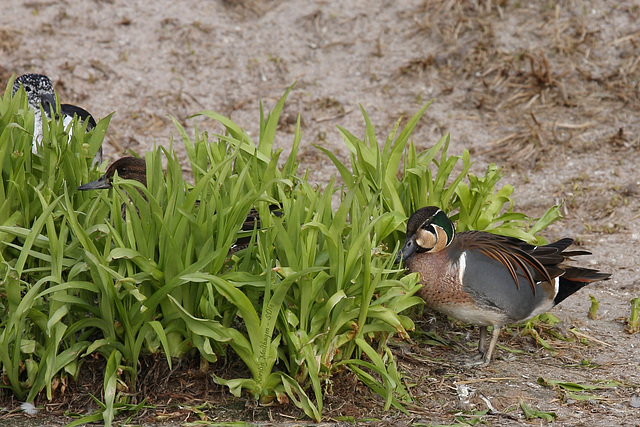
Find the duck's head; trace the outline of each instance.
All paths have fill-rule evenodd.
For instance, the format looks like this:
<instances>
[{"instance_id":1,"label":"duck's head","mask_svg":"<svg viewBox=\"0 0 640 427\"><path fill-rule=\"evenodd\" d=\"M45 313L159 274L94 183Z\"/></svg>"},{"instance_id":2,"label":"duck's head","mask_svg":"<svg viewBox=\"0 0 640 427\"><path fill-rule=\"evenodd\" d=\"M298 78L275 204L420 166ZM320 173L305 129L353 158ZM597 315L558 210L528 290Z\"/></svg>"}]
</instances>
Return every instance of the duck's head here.
<instances>
[{"instance_id":1,"label":"duck's head","mask_svg":"<svg viewBox=\"0 0 640 427\"><path fill-rule=\"evenodd\" d=\"M50 114L51 109L56 112L55 94L51 80L47 76L40 74L23 74L14 81L12 94L15 95L22 85L27 96L29 107L38 112L41 104L46 114Z\"/></svg>"},{"instance_id":2,"label":"duck's head","mask_svg":"<svg viewBox=\"0 0 640 427\"><path fill-rule=\"evenodd\" d=\"M437 207L433 206L428 206L420 209L413 213L408 221L406 237L404 245L396 258L396 262L405 261L411 257L415 252L437 252L447 247L453 240L455 233L454 227L451 221L443 211Z\"/></svg>"},{"instance_id":3,"label":"duck's head","mask_svg":"<svg viewBox=\"0 0 640 427\"><path fill-rule=\"evenodd\" d=\"M146 186L146 165L144 159L133 157L124 157L117 160L110 165L104 175L94 181L82 185L77 189L82 191L86 190L103 189L108 189L112 188L112 180L117 171L118 176L123 179L129 179L136 180Z\"/></svg>"}]
</instances>

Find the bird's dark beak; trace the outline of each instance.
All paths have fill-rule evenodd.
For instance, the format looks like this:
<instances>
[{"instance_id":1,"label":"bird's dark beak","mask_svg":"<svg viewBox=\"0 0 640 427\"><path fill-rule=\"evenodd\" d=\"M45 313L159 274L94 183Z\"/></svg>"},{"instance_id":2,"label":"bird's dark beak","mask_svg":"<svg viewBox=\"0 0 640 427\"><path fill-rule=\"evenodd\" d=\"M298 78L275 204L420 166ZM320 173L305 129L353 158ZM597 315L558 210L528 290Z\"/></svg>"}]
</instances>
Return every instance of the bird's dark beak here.
<instances>
[{"instance_id":1,"label":"bird's dark beak","mask_svg":"<svg viewBox=\"0 0 640 427\"><path fill-rule=\"evenodd\" d=\"M82 185L77 189L81 191L100 189L108 189L112 188L112 186L105 174L105 175L94 181Z\"/></svg>"},{"instance_id":2,"label":"bird's dark beak","mask_svg":"<svg viewBox=\"0 0 640 427\"><path fill-rule=\"evenodd\" d=\"M395 260L395 263L398 263L402 261L406 261L415 253L418 248L417 244L414 237L411 237L406 239L405 243L401 250L398 253Z\"/></svg>"},{"instance_id":3,"label":"bird's dark beak","mask_svg":"<svg viewBox=\"0 0 640 427\"><path fill-rule=\"evenodd\" d=\"M54 95L50 94L44 94L39 98L41 98L40 102L45 112L49 114L53 117L57 114L55 98Z\"/></svg>"}]
</instances>

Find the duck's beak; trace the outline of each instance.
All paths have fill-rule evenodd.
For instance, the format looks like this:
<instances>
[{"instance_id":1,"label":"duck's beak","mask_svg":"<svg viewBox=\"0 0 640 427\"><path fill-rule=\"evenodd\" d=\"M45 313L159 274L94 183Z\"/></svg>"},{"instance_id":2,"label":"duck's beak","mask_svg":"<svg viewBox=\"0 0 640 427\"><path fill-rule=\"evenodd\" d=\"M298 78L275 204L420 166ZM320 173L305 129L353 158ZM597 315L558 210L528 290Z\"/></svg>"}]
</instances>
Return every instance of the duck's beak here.
<instances>
[{"instance_id":1,"label":"duck's beak","mask_svg":"<svg viewBox=\"0 0 640 427\"><path fill-rule=\"evenodd\" d=\"M54 95L50 94L45 94L40 96L40 101L43 108L46 114L51 114L51 117L55 117L57 113L56 108L56 104Z\"/></svg>"},{"instance_id":2,"label":"duck's beak","mask_svg":"<svg viewBox=\"0 0 640 427\"><path fill-rule=\"evenodd\" d=\"M414 237L407 238L404 245L397 255L394 263L398 263L402 261L406 261L415 253L418 248L417 244Z\"/></svg>"},{"instance_id":3,"label":"duck's beak","mask_svg":"<svg viewBox=\"0 0 640 427\"><path fill-rule=\"evenodd\" d=\"M100 189L109 189L113 187L109 181L106 174L94 181L82 185L77 189L81 191Z\"/></svg>"}]
</instances>

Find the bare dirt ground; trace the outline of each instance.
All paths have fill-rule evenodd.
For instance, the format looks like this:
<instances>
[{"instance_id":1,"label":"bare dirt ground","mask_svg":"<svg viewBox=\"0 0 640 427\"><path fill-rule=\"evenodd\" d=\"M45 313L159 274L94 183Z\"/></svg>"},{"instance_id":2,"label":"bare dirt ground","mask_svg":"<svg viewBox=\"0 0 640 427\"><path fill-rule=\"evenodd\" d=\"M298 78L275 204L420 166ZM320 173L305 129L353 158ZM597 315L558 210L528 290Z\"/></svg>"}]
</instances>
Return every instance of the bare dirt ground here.
<instances>
[{"instance_id":1,"label":"bare dirt ground","mask_svg":"<svg viewBox=\"0 0 640 427\"><path fill-rule=\"evenodd\" d=\"M436 0L374 1L162 0L4 1L0 18L0 76L3 83L14 73L37 72L51 76L62 101L83 106L99 118L114 112L104 153L114 159L128 148L140 153L156 144L168 146L174 128L167 115L173 115L192 130L190 115L207 108L226 115L256 136L258 132L258 99L270 109L291 83L298 82L288 98L278 143L285 148L293 139L291 124L299 112L303 119L302 166L310 168L312 178L322 183L336 170L311 144L320 144L347 157L336 124L360 136L364 127L358 104L364 107L383 138L399 116L409 117L431 98L436 100L415 131L415 142L424 149L451 132L451 153L469 149L479 175L490 162L506 166L503 182L515 185L516 209L537 216L551 205L564 200L564 219L544 232L548 240L572 235L594 254L583 262L613 274L612 279L584 289L552 311L573 341L567 342L545 336L559 353L553 355L526 338L503 332L502 345L525 352L514 355L502 348L491 367L470 371L457 368L455 348L433 346L417 331L413 343L400 345L396 352L415 401L407 416L394 410L383 412L381 402L346 375L335 379L332 395L326 396L326 422L346 417L380 419L383 424L454 423L459 412L468 420L489 410L481 419L492 425L526 424L521 402L541 411L554 412L560 425L640 425L640 335L623 331L631 299L640 295L638 276L640 210L640 4L639 0L493 1ZM229 420L293 423L300 412L290 407L259 408L251 401L236 400L214 385L188 377L172 385L170 399L193 397L194 403L211 402L204 413L217 422ZM426 312L418 330L475 343L477 332ZM617 387L589 391L598 397L582 401L560 389L539 384L538 378L588 384L601 380L621 382ZM601 303L596 321L586 317L590 293ZM193 412L176 410L164 422L194 420ZM159 422L158 411L144 411L139 423ZM206 393L192 397L195 383ZM586 338L568 331L574 325ZM50 413L59 413L59 406L50 406Z\"/></svg>"}]
</instances>

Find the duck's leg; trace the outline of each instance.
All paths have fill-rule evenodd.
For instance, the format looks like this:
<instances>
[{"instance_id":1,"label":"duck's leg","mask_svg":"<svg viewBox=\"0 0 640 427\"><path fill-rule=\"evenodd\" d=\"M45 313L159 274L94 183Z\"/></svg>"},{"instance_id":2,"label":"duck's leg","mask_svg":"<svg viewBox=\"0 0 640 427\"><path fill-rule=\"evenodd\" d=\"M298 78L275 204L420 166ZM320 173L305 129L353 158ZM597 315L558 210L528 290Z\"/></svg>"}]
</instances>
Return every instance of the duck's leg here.
<instances>
[{"instance_id":1,"label":"duck's leg","mask_svg":"<svg viewBox=\"0 0 640 427\"><path fill-rule=\"evenodd\" d=\"M486 326L480 326L480 332L478 346L478 352L483 355L485 354L486 350L486 340L488 331L488 327Z\"/></svg>"},{"instance_id":2,"label":"duck's leg","mask_svg":"<svg viewBox=\"0 0 640 427\"><path fill-rule=\"evenodd\" d=\"M486 353L487 341L487 335L488 331L487 326L479 326L480 330L479 331L478 352L474 355L463 357L461 361L464 367L473 367L485 364L484 363L484 357Z\"/></svg>"},{"instance_id":3,"label":"duck's leg","mask_svg":"<svg viewBox=\"0 0 640 427\"><path fill-rule=\"evenodd\" d=\"M494 325L491 340L487 348L487 342L488 326L480 326L480 336L478 346L478 354L471 358L464 361L464 367L476 367L487 366L490 362L502 327Z\"/></svg>"},{"instance_id":4,"label":"duck's leg","mask_svg":"<svg viewBox=\"0 0 640 427\"><path fill-rule=\"evenodd\" d=\"M484 354L483 358L483 362L482 366L487 366L490 362L492 358L499 336L501 331L501 326L493 325L492 337L488 348Z\"/></svg>"}]
</instances>

